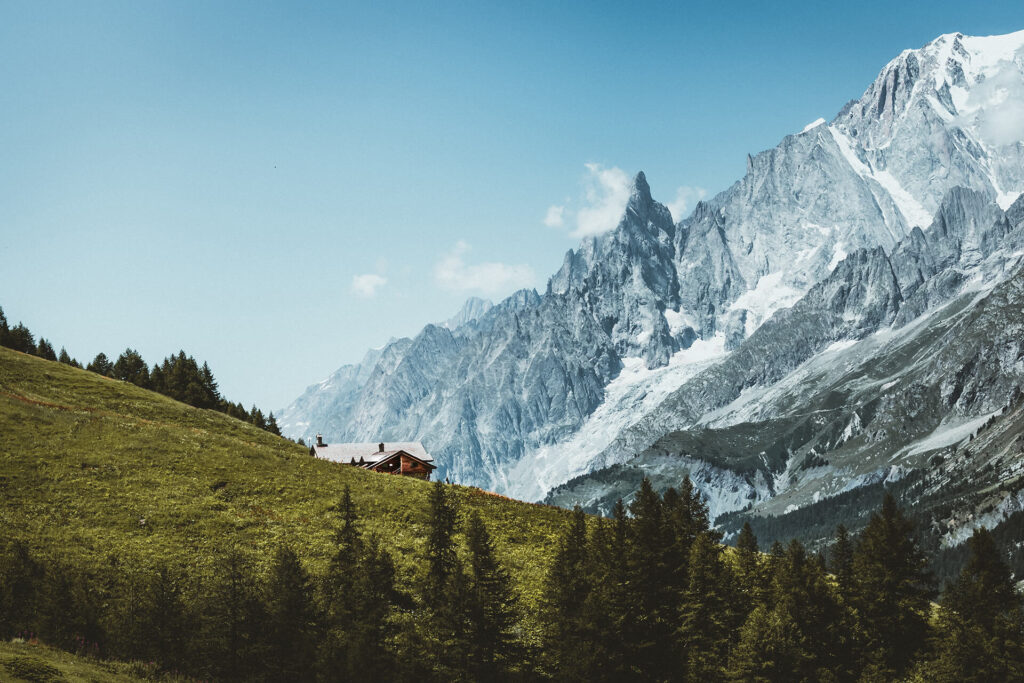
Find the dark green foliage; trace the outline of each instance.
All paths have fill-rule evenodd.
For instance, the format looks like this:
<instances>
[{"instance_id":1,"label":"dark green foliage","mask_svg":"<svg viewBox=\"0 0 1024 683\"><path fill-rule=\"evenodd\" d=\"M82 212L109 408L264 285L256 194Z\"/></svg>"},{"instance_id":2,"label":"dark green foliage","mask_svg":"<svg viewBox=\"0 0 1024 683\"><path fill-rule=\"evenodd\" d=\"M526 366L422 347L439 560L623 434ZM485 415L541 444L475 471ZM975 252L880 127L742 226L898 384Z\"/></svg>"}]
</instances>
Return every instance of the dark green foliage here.
<instances>
[{"instance_id":1,"label":"dark green foliage","mask_svg":"<svg viewBox=\"0 0 1024 683\"><path fill-rule=\"evenodd\" d=\"M735 579L729 566L722 557L723 549L714 536L708 533L700 533L692 544L689 560L690 582L682 597L678 638L685 658L681 664L689 681L709 681L722 680L725 674L728 654L741 622L737 601Z\"/></svg>"},{"instance_id":2,"label":"dark green foliage","mask_svg":"<svg viewBox=\"0 0 1024 683\"><path fill-rule=\"evenodd\" d=\"M466 530L466 539L469 556L468 620L469 672L472 680L507 680L518 663L514 629L517 622L516 603L509 573L496 559L493 541L479 513L474 511L469 518Z\"/></svg>"},{"instance_id":3,"label":"dark green foliage","mask_svg":"<svg viewBox=\"0 0 1024 683\"><path fill-rule=\"evenodd\" d=\"M275 417L274 418L273 412L270 412L267 418L266 423L265 430L277 436L281 436L281 433Z\"/></svg>"},{"instance_id":4,"label":"dark green foliage","mask_svg":"<svg viewBox=\"0 0 1024 683\"><path fill-rule=\"evenodd\" d=\"M315 670L317 617L312 597L310 577L293 550L283 545L276 553L265 584L264 591L267 614L267 648L266 669L272 681L298 681L311 679Z\"/></svg>"},{"instance_id":5,"label":"dark green foliage","mask_svg":"<svg viewBox=\"0 0 1024 683\"><path fill-rule=\"evenodd\" d=\"M36 347L34 337L27 327L20 323L9 329L5 334L4 338L5 342L4 345L12 349L26 353L32 354L36 352Z\"/></svg>"},{"instance_id":6,"label":"dark green foliage","mask_svg":"<svg viewBox=\"0 0 1024 683\"><path fill-rule=\"evenodd\" d=\"M320 669L323 677L339 676L346 680L386 680L388 672L394 668L386 644L391 631L388 619L397 597L394 584L395 570L391 558L374 537L365 542L357 526L357 517L347 485L337 508L340 523L335 538L336 551L329 564L321 585L321 602L323 606L325 634L320 646Z\"/></svg>"},{"instance_id":7,"label":"dark green foliage","mask_svg":"<svg viewBox=\"0 0 1024 683\"><path fill-rule=\"evenodd\" d=\"M959 578L945 590L935 643L936 658L929 673L936 681L974 681L1021 680L1024 676L1024 645L1022 641L1022 618L1020 600L1008 567L987 530L977 529L969 541L970 557Z\"/></svg>"},{"instance_id":8,"label":"dark green foliage","mask_svg":"<svg viewBox=\"0 0 1024 683\"><path fill-rule=\"evenodd\" d=\"M209 662L206 673L222 680L252 680L258 672L258 664L264 656L260 626L266 622L265 609L252 562L240 550L232 548L216 562L213 576L209 577L203 589L201 600L203 607L200 617L202 637L199 643L200 660Z\"/></svg>"},{"instance_id":9,"label":"dark green foliage","mask_svg":"<svg viewBox=\"0 0 1024 683\"><path fill-rule=\"evenodd\" d=\"M113 375L113 365L104 353L100 352L86 367L87 370L103 376L112 377Z\"/></svg>"},{"instance_id":10,"label":"dark green foliage","mask_svg":"<svg viewBox=\"0 0 1024 683\"><path fill-rule=\"evenodd\" d=\"M112 372L112 376L117 379L130 382L144 388L149 388L150 383L149 370L147 364L138 352L129 348L122 353L114 364Z\"/></svg>"},{"instance_id":11,"label":"dark green foliage","mask_svg":"<svg viewBox=\"0 0 1024 683\"><path fill-rule=\"evenodd\" d=\"M577 505L561 539L546 580L545 599L547 610L547 634L545 652L553 660L550 665L557 677L565 679L579 679L587 669L585 642L586 625L584 607L591 585L587 570L588 566L586 516Z\"/></svg>"},{"instance_id":12,"label":"dark green foliage","mask_svg":"<svg viewBox=\"0 0 1024 683\"><path fill-rule=\"evenodd\" d=\"M916 541L911 523L907 520L891 495L884 496L881 510L873 515L858 540L853 554L851 604L857 615L857 636L862 667L873 676L895 678L905 673L926 643L930 599L933 594L932 581L926 570L927 562Z\"/></svg>"},{"instance_id":13,"label":"dark green foliage","mask_svg":"<svg viewBox=\"0 0 1024 683\"><path fill-rule=\"evenodd\" d=\"M72 366L72 367L81 368L81 364L76 360L69 355L64 347L62 347L57 360L61 363Z\"/></svg>"},{"instance_id":14,"label":"dark green foliage","mask_svg":"<svg viewBox=\"0 0 1024 683\"><path fill-rule=\"evenodd\" d=\"M48 341L41 337L40 337L35 350L35 354L40 357L47 360L55 361L57 360L57 356L52 346Z\"/></svg>"}]
</instances>

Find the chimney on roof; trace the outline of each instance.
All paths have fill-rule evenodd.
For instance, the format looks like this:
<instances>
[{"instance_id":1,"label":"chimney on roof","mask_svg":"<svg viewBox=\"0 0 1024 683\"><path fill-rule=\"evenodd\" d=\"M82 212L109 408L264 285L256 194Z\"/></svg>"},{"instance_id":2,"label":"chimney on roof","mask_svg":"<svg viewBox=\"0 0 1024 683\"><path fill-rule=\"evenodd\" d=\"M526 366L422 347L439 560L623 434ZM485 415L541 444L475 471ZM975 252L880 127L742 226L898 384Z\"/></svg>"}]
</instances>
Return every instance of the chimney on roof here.
<instances>
[{"instance_id":1,"label":"chimney on roof","mask_svg":"<svg viewBox=\"0 0 1024 683\"><path fill-rule=\"evenodd\" d=\"M383 453L384 451L384 445L386 445L382 442L380 443L379 444L379 451L377 452Z\"/></svg>"},{"instance_id":2,"label":"chimney on roof","mask_svg":"<svg viewBox=\"0 0 1024 683\"><path fill-rule=\"evenodd\" d=\"M316 444L318 447L322 447L326 444L324 444L322 434L318 433L316 435Z\"/></svg>"}]
</instances>

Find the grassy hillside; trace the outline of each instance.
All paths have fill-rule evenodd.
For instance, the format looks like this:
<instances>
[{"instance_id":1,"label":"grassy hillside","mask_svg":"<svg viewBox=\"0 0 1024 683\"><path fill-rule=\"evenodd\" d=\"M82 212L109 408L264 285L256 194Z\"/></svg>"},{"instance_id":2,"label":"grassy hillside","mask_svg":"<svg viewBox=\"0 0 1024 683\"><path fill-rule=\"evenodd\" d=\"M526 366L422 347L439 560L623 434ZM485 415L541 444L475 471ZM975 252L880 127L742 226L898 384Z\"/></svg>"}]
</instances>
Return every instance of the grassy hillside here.
<instances>
[{"instance_id":1,"label":"grassy hillside","mask_svg":"<svg viewBox=\"0 0 1024 683\"><path fill-rule=\"evenodd\" d=\"M335 521L333 509L344 485L349 485L365 530L377 534L394 556L401 581L418 576L425 543L429 482L374 473L310 458L306 449L218 412L196 409L135 386L0 347L0 529L40 550L60 548L63 559L80 566L91 566L127 556L144 562L168 559L189 566L234 543L268 558L281 542L290 543L314 571L328 558ZM527 607L537 606L543 576L568 512L504 499L473 489L454 486L463 514L478 509L496 540L499 556L512 571Z\"/></svg>"},{"instance_id":2,"label":"grassy hillside","mask_svg":"<svg viewBox=\"0 0 1024 683\"><path fill-rule=\"evenodd\" d=\"M39 644L0 642L0 681L35 683L125 683L153 678L154 667L141 663L128 663L96 660L80 657Z\"/></svg>"}]
</instances>

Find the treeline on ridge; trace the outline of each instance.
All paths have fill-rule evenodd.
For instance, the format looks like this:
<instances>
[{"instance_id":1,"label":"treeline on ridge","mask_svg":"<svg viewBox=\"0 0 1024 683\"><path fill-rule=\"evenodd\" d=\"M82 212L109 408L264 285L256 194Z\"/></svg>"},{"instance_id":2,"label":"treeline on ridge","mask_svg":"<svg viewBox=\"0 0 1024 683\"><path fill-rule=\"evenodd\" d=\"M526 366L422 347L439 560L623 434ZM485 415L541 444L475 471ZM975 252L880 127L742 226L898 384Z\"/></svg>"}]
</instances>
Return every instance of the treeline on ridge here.
<instances>
[{"instance_id":1,"label":"treeline on ridge","mask_svg":"<svg viewBox=\"0 0 1024 683\"><path fill-rule=\"evenodd\" d=\"M966 566L941 594L941 608L931 602L939 595L911 523L889 495L856 538L839 526L827 556L808 552L797 540L762 553L749 526L743 527L736 549L727 549L709 525L706 504L688 479L659 497L646 479L628 511L619 501L611 519L586 517L578 508L571 514L543 583L539 610L528 610L498 558L488 529L478 514L461 514L450 488L439 482L431 489L426 549L412 576L400 576L382 540L363 533L347 488L337 506L333 555L324 570L313 573L292 548L281 546L262 570L258 558L237 549L180 566L144 566L123 558L89 574L60 564L57 549L30 550L22 541L0 544L0 638L20 634L95 656L157 662L164 670L219 680L499 681L566 680L609 681L969 681L1020 680L1024 677L1024 641L1020 601L1010 572L990 533L979 529L970 540Z\"/></svg>"},{"instance_id":2,"label":"treeline on ridge","mask_svg":"<svg viewBox=\"0 0 1024 683\"><path fill-rule=\"evenodd\" d=\"M108 377L129 382L198 408L216 410L280 436L281 432L272 411L266 415L254 405L248 410L240 403L232 402L221 396L214 376L206 361L200 366L196 360L182 351L166 358L151 368L137 351L128 348L113 362L103 352L99 353L84 369ZM10 327L0 307L0 345L12 349L79 368L84 367L62 347L59 353L55 352L52 344L40 336L37 343L32 332L23 323Z\"/></svg>"}]
</instances>

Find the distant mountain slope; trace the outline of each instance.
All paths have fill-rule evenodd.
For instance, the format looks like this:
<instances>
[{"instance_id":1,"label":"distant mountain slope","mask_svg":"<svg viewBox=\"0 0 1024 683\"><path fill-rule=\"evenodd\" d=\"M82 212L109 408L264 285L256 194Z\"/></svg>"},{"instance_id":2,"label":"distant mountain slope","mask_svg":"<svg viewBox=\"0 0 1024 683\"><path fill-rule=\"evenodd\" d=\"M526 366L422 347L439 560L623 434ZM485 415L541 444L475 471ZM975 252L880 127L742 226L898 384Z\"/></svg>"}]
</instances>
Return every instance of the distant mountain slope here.
<instances>
[{"instance_id":1,"label":"distant mountain slope","mask_svg":"<svg viewBox=\"0 0 1024 683\"><path fill-rule=\"evenodd\" d=\"M313 386L279 415L286 435L308 437L320 430L332 441L418 438L447 464L446 475L521 497L538 500L548 489L609 462L606 451L620 449L644 425L657 423L658 405L714 362L726 362L778 311L789 308L827 278L851 276L875 291L835 297L844 305L866 306L874 317L861 325L832 323L809 340L792 336L771 343L796 344L788 349L746 347L746 355L787 357L786 371L822 349L820 344L867 333L902 316L904 322L935 305L959 285L934 281L919 295L911 291L933 272L1000 244L1001 235L989 233L981 245L967 226L959 244L929 235L935 214L952 189L964 188L991 213L1007 209L1024 188L1024 132L1002 114L1006 104L1024 97L1024 32L985 38L946 34L920 49L905 51L883 69L874 83L830 123L816 123L748 160L746 176L674 225L667 209L652 198L645 176L638 173L624 216L614 231L585 240L567 255L543 295L523 291L493 307L471 324L451 329L428 326L414 339L397 340L356 368L339 370L339 380ZM756 381L767 382L779 371L766 369Z\"/></svg>"},{"instance_id":2,"label":"distant mountain slope","mask_svg":"<svg viewBox=\"0 0 1024 683\"><path fill-rule=\"evenodd\" d=\"M929 230L908 236L889 257L880 251L856 254L792 308L776 315L724 362L695 377L617 439L598 459L610 468L579 477L550 493L547 501L568 506L578 502L593 510L607 511L618 497L630 497L635 481L647 472L668 486L689 472L719 514L747 508L750 515L782 515L868 484L897 481L911 475L935 475L934 455L969 439L984 424L1009 410L1024 386L1024 197L1004 213L978 193L956 190L950 193ZM951 525L971 506L972 496L994 483L991 477L960 484L964 502L944 511ZM850 298L837 299L836 293L874 292L872 307L849 306ZM1003 463L1008 478L1024 464L1019 453ZM879 273L875 279L850 277L858 270Z\"/></svg>"}]
</instances>

